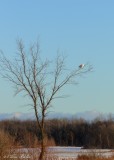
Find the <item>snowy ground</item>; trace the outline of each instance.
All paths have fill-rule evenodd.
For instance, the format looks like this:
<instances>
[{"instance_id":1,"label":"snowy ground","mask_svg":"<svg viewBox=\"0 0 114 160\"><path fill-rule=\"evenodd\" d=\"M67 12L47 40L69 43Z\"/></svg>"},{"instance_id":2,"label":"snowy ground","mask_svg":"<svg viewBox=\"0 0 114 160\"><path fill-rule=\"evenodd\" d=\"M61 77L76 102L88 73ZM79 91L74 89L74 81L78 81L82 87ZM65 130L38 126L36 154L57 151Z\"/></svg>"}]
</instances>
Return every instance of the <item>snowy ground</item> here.
<instances>
[{"instance_id":1,"label":"snowy ground","mask_svg":"<svg viewBox=\"0 0 114 160\"><path fill-rule=\"evenodd\" d=\"M49 152L59 157L60 158L67 158L67 157L71 158L75 158L79 155L88 154L86 155L90 154L93 155L97 155L102 156L109 157L113 155L114 155L114 154L113 150L107 149L83 149L80 147L51 147L47 150L51 151Z\"/></svg>"},{"instance_id":2,"label":"snowy ground","mask_svg":"<svg viewBox=\"0 0 114 160\"><path fill-rule=\"evenodd\" d=\"M83 149L80 147L49 147L47 150L47 156L50 156L51 155L55 157L59 160L64 160L62 159L68 160L66 159L71 158L72 160L77 158L78 155L88 154L91 155L89 154L95 155L107 157L109 157L113 155L114 155L114 150L106 149ZM23 157L25 159L30 157L30 154L31 156L33 152L33 154L37 154L39 150L40 149L31 149L24 148L20 149L17 151L21 153L21 157Z\"/></svg>"}]
</instances>

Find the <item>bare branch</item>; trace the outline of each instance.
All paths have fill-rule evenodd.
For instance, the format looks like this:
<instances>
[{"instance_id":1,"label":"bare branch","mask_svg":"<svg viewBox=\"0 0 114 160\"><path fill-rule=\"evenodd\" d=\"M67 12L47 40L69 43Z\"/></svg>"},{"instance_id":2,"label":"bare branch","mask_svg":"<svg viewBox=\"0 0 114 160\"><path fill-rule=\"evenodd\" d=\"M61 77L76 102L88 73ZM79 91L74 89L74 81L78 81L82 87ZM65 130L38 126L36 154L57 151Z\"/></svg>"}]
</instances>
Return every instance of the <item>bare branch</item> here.
<instances>
[{"instance_id":1,"label":"bare branch","mask_svg":"<svg viewBox=\"0 0 114 160\"><path fill-rule=\"evenodd\" d=\"M71 85L77 84L77 78L86 74L92 70L92 66L88 64L83 65L82 63L79 67L80 68L76 68L70 72L67 68L66 70L65 61L65 57L61 57L59 54L55 60L55 69L53 65L53 63L49 60L45 59L47 60L42 61L39 55L39 47L38 43L31 46L28 53L25 50L25 48L23 43L22 40L18 40L17 43L18 47L18 51L16 56L14 60L10 60L6 58L2 51L0 51L0 72L2 76L13 84L14 84L15 90L15 95L17 95L20 93L24 93L24 96L28 96L31 100L32 104L30 105L33 107L35 116L36 118L37 124L40 129L42 137L42 146L43 148L44 130L44 126L45 118L51 105L52 101L58 98L65 98L65 96L59 96L57 95L61 90L64 86L71 84L73 84Z\"/></svg>"}]
</instances>

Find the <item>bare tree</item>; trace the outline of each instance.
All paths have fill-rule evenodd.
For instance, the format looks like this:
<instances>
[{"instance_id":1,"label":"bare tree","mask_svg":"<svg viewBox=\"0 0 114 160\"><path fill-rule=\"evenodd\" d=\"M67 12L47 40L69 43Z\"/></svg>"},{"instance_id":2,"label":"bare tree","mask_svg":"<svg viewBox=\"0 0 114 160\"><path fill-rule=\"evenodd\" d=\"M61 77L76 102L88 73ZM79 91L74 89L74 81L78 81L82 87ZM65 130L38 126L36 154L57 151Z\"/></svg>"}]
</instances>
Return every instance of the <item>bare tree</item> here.
<instances>
[{"instance_id":1,"label":"bare tree","mask_svg":"<svg viewBox=\"0 0 114 160\"><path fill-rule=\"evenodd\" d=\"M43 160L45 152L45 145L44 141L45 133L44 125L45 121L45 118L53 100L60 97L57 96L58 93L65 85L70 84L75 84L76 82L76 78L91 71L92 67L88 64L84 65L81 65L75 69L71 71L67 70L65 66L65 58L61 56L57 55L57 57L54 62L46 59L47 60L42 61L39 54L39 47L38 43L35 44L31 46L28 52L25 51L25 48L23 43L20 39L17 43L18 47L18 51L16 57L12 60L10 60L4 55L2 51L1 52L0 59L1 75L6 79L10 81L15 87L15 93L16 95L22 92L31 99L32 104L31 104L33 108L37 123L37 127L40 129L41 135L41 152L39 158L39 160Z\"/></svg>"}]
</instances>

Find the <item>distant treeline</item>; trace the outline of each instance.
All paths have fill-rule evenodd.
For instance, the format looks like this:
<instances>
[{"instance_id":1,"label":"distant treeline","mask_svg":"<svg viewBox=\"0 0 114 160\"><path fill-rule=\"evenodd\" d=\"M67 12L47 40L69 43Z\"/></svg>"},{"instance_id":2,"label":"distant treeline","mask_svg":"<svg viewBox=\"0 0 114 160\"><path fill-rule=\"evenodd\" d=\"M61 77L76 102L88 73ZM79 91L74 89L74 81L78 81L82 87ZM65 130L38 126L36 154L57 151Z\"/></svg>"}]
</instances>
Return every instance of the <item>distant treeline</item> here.
<instances>
[{"instance_id":1,"label":"distant treeline","mask_svg":"<svg viewBox=\"0 0 114 160\"><path fill-rule=\"evenodd\" d=\"M47 145L69 146L82 146L85 148L114 148L114 121L112 120L106 120L102 121L98 120L91 122L91 123L84 120L79 120L57 119L54 119L50 120L46 120L45 128L46 130L46 137ZM36 122L31 120L24 121L14 120L3 120L5 121L0 121L0 130L1 130L10 135L13 139L15 144L26 147L33 147L39 143L40 143L40 132L37 132Z\"/></svg>"}]
</instances>

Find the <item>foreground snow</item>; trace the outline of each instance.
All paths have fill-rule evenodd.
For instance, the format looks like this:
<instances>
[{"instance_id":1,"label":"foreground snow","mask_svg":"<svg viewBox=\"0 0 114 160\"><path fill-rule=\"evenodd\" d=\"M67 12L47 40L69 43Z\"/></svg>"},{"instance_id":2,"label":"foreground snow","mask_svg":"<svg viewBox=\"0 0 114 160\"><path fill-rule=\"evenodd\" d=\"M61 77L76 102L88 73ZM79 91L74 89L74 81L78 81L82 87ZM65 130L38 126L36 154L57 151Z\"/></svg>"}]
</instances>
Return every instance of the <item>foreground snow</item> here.
<instances>
[{"instance_id":1,"label":"foreground snow","mask_svg":"<svg viewBox=\"0 0 114 160\"><path fill-rule=\"evenodd\" d=\"M59 157L60 158L68 158L66 157L71 158L76 158L79 156L77 155L81 155L85 154L87 155L89 154L93 155L94 154L98 156L110 157L110 156L114 155L114 154L113 150L107 149L84 149L81 147L50 147L49 146L48 151L50 151L51 154L55 154L54 155Z\"/></svg>"},{"instance_id":2,"label":"foreground snow","mask_svg":"<svg viewBox=\"0 0 114 160\"><path fill-rule=\"evenodd\" d=\"M54 157L58 160L66 159L66 160L70 158L73 160L77 158L79 154L80 155L86 155L84 154L89 155L87 154L92 155L94 155L107 157L114 156L114 150L106 149L84 149L81 147L48 147L47 150L47 157L50 156ZM36 155L36 157L39 151L39 149L37 148L22 148L20 149L16 149L15 151L20 154L19 156L23 159L32 159L31 157L34 155ZM15 156L16 159L16 153L15 155L11 155L11 159L12 158Z\"/></svg>"}]
</instances>

